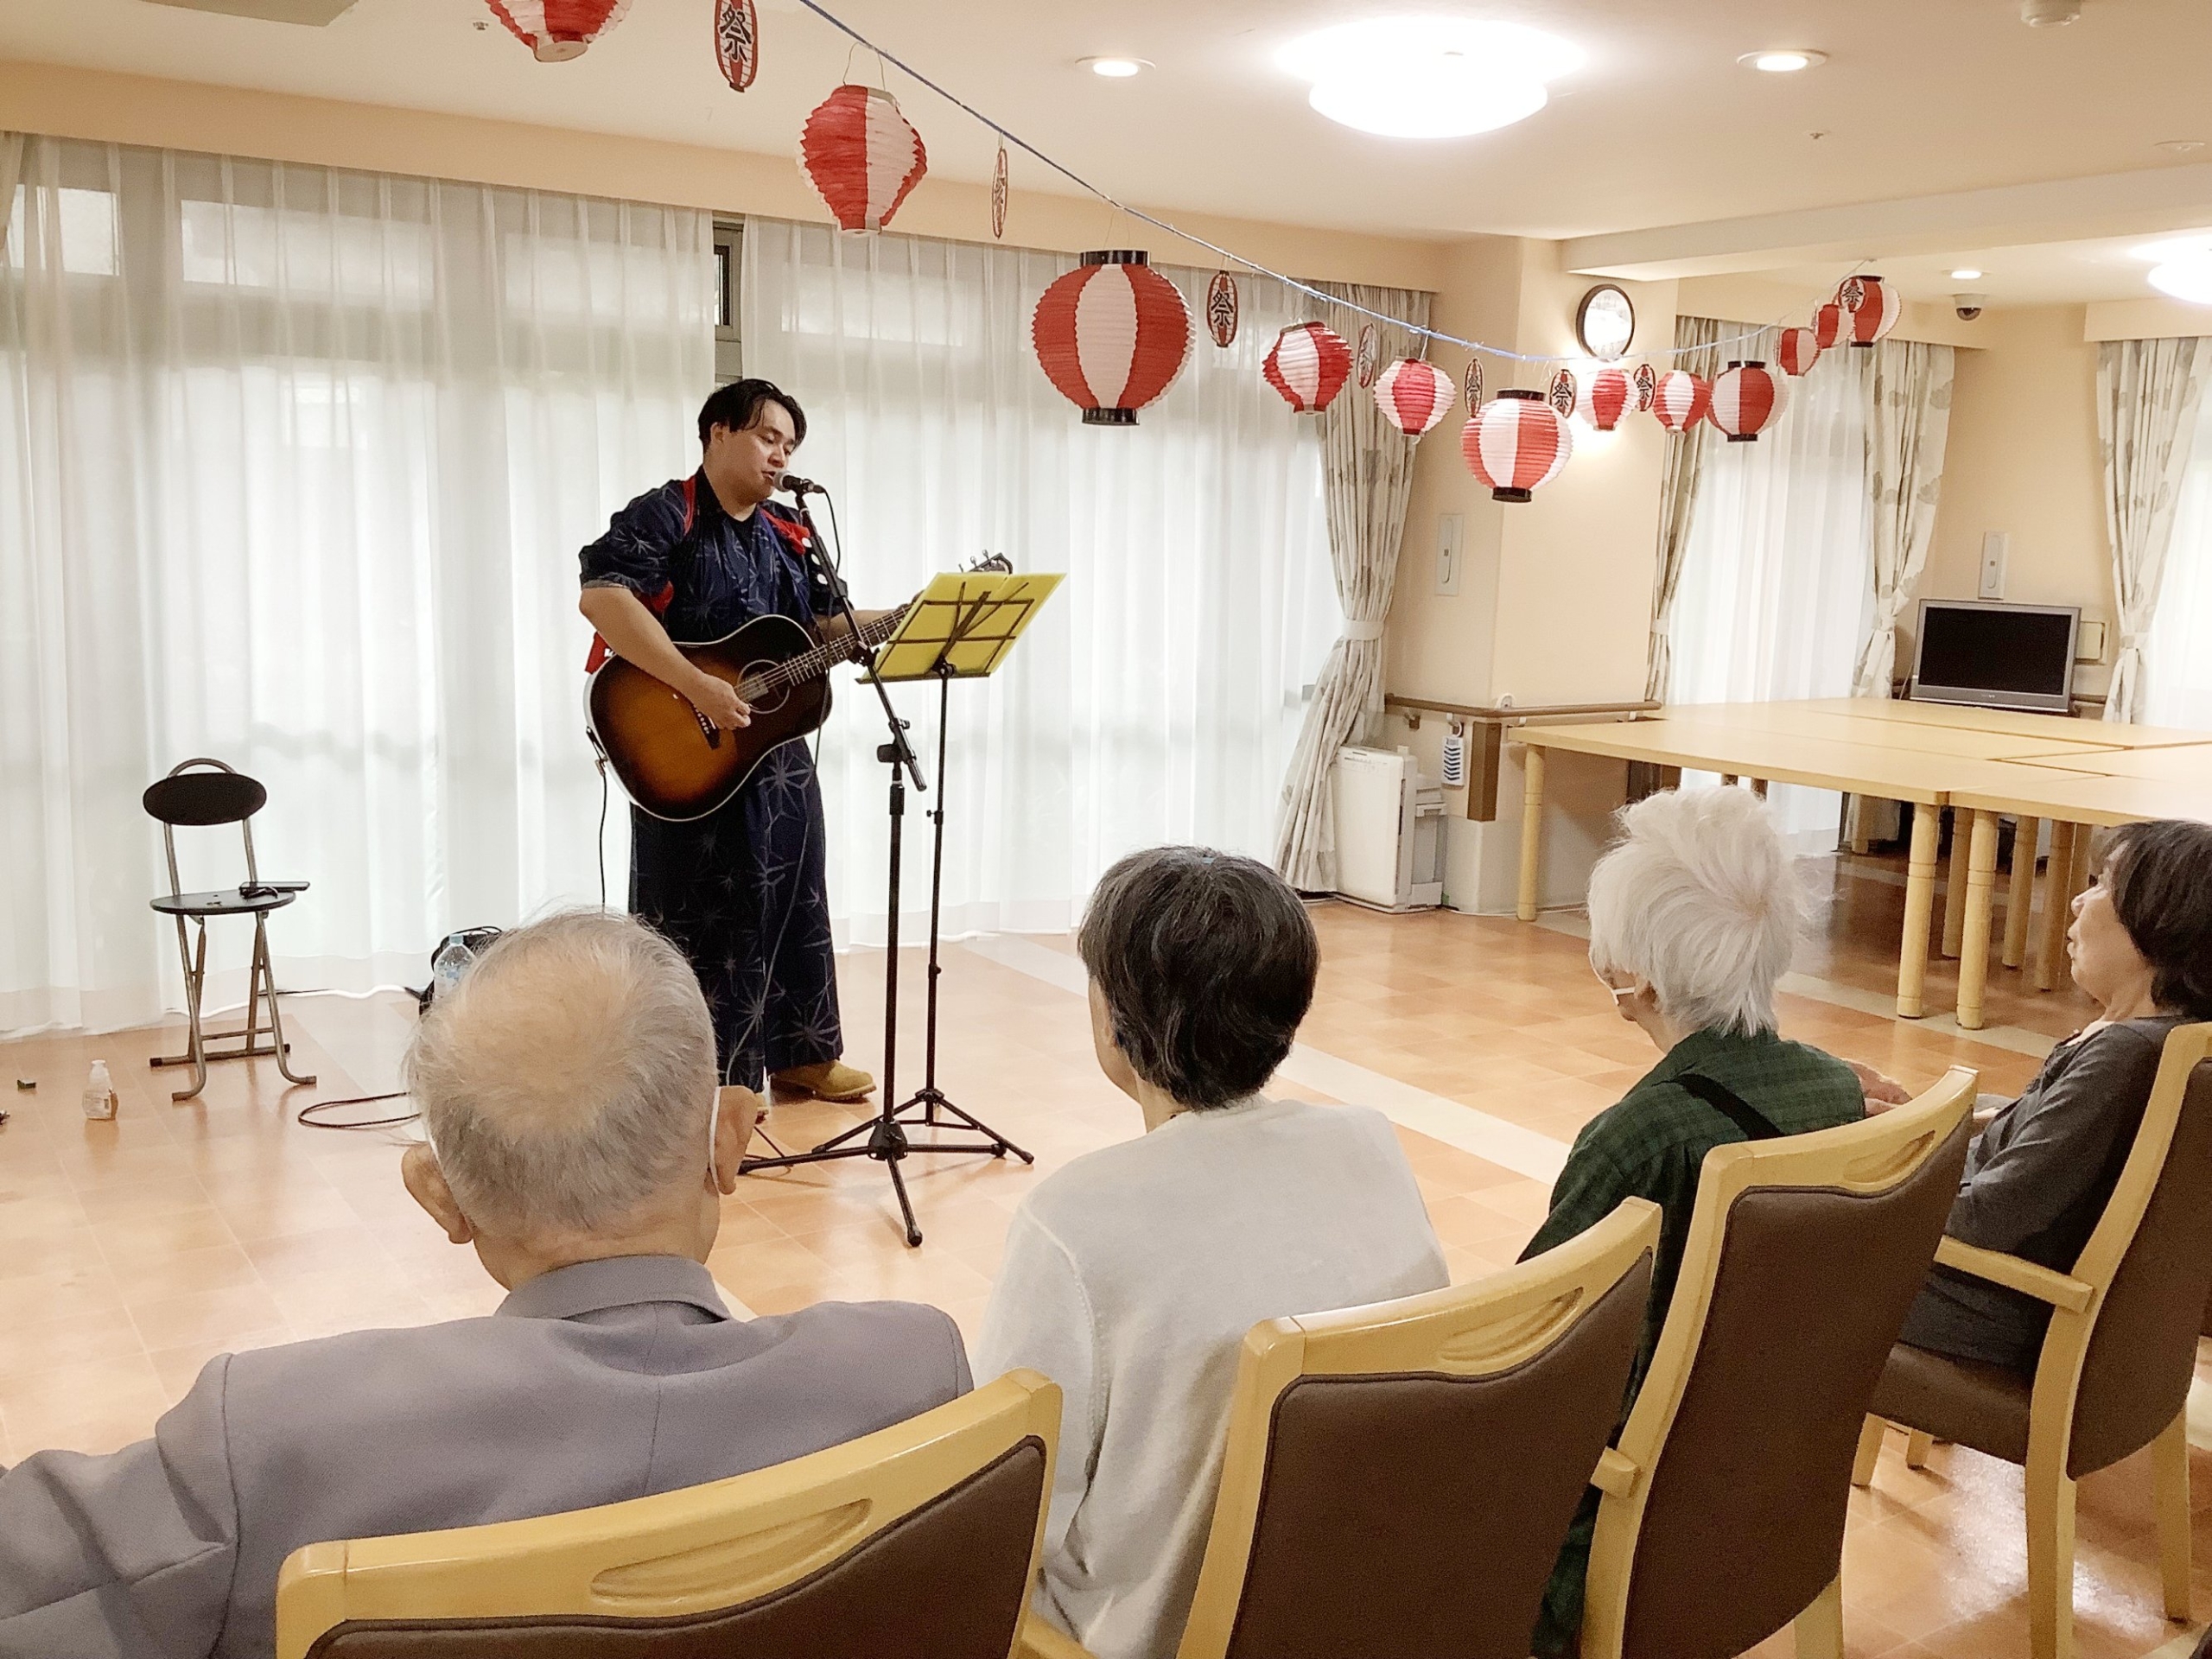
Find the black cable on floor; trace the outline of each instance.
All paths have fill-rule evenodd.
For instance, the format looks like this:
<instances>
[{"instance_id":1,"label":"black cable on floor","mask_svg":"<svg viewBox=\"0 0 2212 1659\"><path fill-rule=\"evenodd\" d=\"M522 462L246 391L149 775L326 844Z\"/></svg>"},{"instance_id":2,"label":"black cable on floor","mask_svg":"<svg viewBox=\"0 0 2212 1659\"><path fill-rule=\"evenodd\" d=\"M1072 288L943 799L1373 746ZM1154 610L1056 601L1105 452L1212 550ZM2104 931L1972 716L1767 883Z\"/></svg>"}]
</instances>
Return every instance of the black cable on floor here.
<instances>
[{"instance_id":1,"label":"black cable on floor","mask_svg":"<svg viewBox=\"0 0 2212 1659\"><path fill-rule=\"evenodd\" d=\"M421 1116L417 1110L403 1115L365 1120L327 1121L316 1115L333 1107L368 1104L388 1100L405 1098L408 1091L402 1090L382 1093L319 1101L302 1106L296 1115L296 1122L303 1127L337 1131L359 1131L394 1127L416 1121Z\"/></svg>"}]
</instances>

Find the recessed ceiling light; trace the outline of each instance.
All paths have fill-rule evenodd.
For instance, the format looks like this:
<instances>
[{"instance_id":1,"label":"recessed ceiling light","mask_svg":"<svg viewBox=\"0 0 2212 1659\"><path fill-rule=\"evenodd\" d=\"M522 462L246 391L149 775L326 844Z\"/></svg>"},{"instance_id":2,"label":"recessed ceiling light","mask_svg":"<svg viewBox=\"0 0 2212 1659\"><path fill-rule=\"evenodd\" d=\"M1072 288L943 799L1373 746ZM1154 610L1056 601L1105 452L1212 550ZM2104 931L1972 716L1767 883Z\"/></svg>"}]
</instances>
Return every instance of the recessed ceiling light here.
<instances>
[{"instance_id":1,"label":"recessed ceiling light","mask_svg":"<svg viewBox=\"0 0 2212 1659\"><path fill-rule=\"evenodd\" d=\"M1522 25L1413 16L1336 26L1296 40L1277 54L1283 69L1313 84L1308 101L1316 111L1344 124L1383 137L1453 137L1491 130L1534 116L1548 103L1547 82L1579 68L1585 60L1581 50L1558 38Z\"/></svg>"},{"instance_id":2,"label":"recessed ceiling light","mask_svg":"<svg viewBox=\"0 0 2212 1659\"><path fill-rule=\"evenodd\" d=\"M1743 54L1736 60L1741 65L1770 73L1788 73L1799 72L1816 67L1827 61L1827 54L1816 51L1794 48L1759 51Z\"/></svg>"},{"instance_id":3,"label":"recessed ceiling light","mask_svg":"<svg viewBox=\"0 0 2212 1659\"><path fill-rule=\"evenodd\" d=\"M1098 76L1109 78L1128 78L1135 76L1152 66L1148 60L1136 58L1109 56L1093 56L1079 60L1079 63Z\"/></svg>"},{"instance_id":4,"label":"recessed ceiling light","mask_svg":"<svg viewBox=\"0 0 2212 1659\"><path fill-rule=\"evenodd\" d=\"M1967 268L1954 270L1948 272L1948 278L1955 281L1974 281L1980 279L1984 274L1980 270Z\"/></svg>"},{"instance_id":5,"label":"recessed ceiling light","mask_svg":"<svg viewBox=\"0 0 2212 1659\"><path fill-rule=\"evenodd\" d=\"M2152 286L2170 296L2192 303L2212 306L2212 252L2199 251L2196 256L2159 264L2147 276Z\"/></svg>"}]
</instances>

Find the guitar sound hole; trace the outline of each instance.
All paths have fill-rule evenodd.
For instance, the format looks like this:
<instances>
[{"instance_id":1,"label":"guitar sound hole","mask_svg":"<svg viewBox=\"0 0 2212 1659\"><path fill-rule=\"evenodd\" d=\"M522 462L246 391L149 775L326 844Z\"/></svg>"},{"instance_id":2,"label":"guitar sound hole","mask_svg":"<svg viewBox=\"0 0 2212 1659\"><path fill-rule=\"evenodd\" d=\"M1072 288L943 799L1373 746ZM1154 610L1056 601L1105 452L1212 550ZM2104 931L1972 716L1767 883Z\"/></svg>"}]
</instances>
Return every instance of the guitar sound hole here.
<instances>
[{"instance_id":1,"label":"guitar sound hole","mask_svg":"<svg viewBox=\"0 0 2212 1659\"><path fill-rule=\"evenodd\" d=\"M790 687L782 687L769 690L758 698L748 699L749 705L755 714L772 714L783 707L790 694ZM778 666L774 662L757 662L747 664L741 680Z\"/></svg>"}]
</instances>

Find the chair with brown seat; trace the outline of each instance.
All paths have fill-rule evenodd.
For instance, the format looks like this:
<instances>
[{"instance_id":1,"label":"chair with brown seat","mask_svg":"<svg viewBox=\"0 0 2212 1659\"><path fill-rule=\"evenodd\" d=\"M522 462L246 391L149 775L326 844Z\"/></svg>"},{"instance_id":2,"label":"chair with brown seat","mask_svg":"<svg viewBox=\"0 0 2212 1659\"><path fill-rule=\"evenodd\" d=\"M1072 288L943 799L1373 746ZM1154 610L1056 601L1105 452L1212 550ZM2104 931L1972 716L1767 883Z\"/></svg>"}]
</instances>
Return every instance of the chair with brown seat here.
<instances>
[{"instance_id":1,"label":"chair with brown seat","mask_svg":"<svg viewBox=\"0 0 2212 1659\"><path fill-rule=\"evenodd\" d=\"M1676 1288L1647 1376L1615 1449L1602 1459L1594 1482L1603 1493L1590 1557L1580 1648L1583 1659L1721 1659L1743 1652L1794 1621L1805 1659L1841 1659L1840 1557L1855 1440L1885 1357L1927 1270L1963 1166L1976 1074L1955 1067L1929 1093L1877 1117L1815 1133L1716 1147L1706 1155Z\"/></svg>"},{"instance_id":2,"label":"chair with brown seat","mask_svg":"<svg viewBox=\"0 0 2212 1659\"><path fill-rule=\"evenodd\" d=\"M2032 1378L1999 1367L1959 1362L1901 1343L1890 1354L1865 1426L1854 1480L1871 1482L1885 1420L1915 1431L1910 1459L1916 1465L1932 1435L2024 1466L2031 1659L2067 1659L2071 1653L2075 1482L2149 1446L2152 1449L2166 1613L2177 1620L2190 1618L2190 1512L2186 1402L2212 1274L2212 1024L2194 1024L2171 1033L2135 1142L2104 1213L2069 1274L1945 1237L1936 1254L1937 1262L2046 1301L2054 1308Z\"/></svg>"},{"instance_id":3,"label":"chair with brown seat","mask_svg":"<svg viewBox=\"0 0 2212 1659\"><path fill-rule=\"evenodd\" d=\"M1013 1647L1041 1543L1060 1417L1060 1390L1034 1372L1017 1371L909 1421L793 1461L728 1479L578 1512L455 1530L307 1546L287 1560L278 1583L276 1659L696 1659L735 1653L751 1659L814 1659L847 1654L877 1659L1005 1659Z\"/></svg>"}]
</instances>

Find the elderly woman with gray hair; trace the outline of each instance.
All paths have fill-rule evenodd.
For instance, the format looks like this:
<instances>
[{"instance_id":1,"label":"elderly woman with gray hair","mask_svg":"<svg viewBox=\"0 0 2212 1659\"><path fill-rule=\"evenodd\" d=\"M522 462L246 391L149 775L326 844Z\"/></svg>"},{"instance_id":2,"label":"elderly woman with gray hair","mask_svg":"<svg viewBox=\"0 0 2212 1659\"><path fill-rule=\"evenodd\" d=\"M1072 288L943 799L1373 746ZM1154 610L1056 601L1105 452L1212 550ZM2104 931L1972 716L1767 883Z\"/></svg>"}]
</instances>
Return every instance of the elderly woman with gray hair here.
<instances>
[{"instance_id":1,"label":"elderly woman with gray hair","mask_svg":"<svg viewBox=\"0 0 2212 1659\"><path fill-rule=\"evenodd\" d=\"M1631 1195L1658 1203L1663 1215L1644 1333L1623 1413L1633 1403L1672 1300L1705 1154L1717 1144L1833 1128L1866 1115L1861 1084L1845 1062L1777 1035L1774 994L1808 919L1808 898L1763 803L1746 789L1724 788L1654 794L1621 814L1622 837L1593 869L1589 893L1592 965L1624 1018L1641 1027L1663 1057L1620 1101L1584 1126L1554 1185L1548 1216L1523 1253L1524 1260L1579 1236ZM1597 1508L1594 1490L1576 1517L1548 1589L1532 1650L1546 1656L1572 1650L1580 1627L1585 1574Z\"/></svg>"},{"instance_id":2,"label":"elderly woman with gray hair","mask_svg":"<svg viewBox=\"0 0 2212 1659\"><path fill-rule=\"evenodd\" d=\"M1314 992L1319 944L1302 903L1269 868L1252 860L1190 847L1164 847L1123 858L1098 883L1079 935L1096 1053L1105 1076L1141 1109L1145 1134L1077 1159L1029 1192L1015 1214L976 1354L978 1376L1033 1366L1064 1390L1061 1440L1036 1600L1040 1611L1102 1659L1168 1659L1188 1616L1220 1471L1229 1401L1243 1335L1258 1321L1390 1299L1444 1287L1449 1276L1414 1177L1390 1123L1375 1110L1270 1098L1262 1092L1289 1051Z\"/></svg>"}]
</instances>

